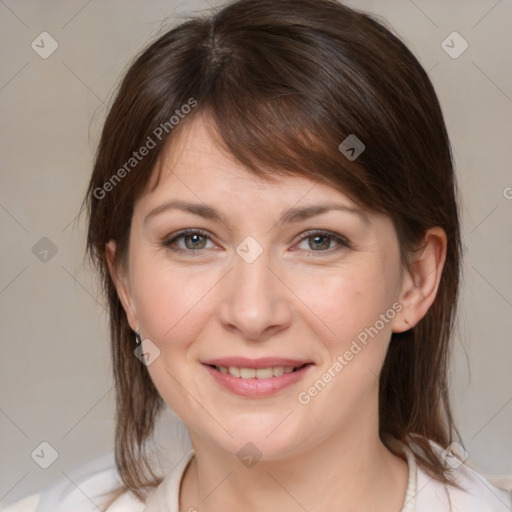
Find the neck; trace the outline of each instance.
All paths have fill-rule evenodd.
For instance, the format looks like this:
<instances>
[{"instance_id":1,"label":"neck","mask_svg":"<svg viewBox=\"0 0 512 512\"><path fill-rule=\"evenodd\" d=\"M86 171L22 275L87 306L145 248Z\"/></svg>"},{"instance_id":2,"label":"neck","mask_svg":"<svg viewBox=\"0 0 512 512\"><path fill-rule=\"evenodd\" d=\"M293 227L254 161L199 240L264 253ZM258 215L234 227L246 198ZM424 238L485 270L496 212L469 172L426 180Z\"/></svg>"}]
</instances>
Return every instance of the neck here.
<instances>
[{"instance_id":1,"label":"neck","mask_svg":"<svg viewBox=\"0 0 512 512\"><path fill-rule=\"evenodd\" d=\"M408 482L408 470L406 461L392 454L379 440L377 425L372 428L354 428L352 432L335 433L313 449L280 460L267 460L263 458L251 467L244 466L237 457L191 434L195 454L184 475L180 492L180 510L197 510L203 512L217 512L229 510L280 512L284 511L311 512L330 510L349 510L355 512L373 510L398 512L402 509Z\"/></svg>"}]
</instances>

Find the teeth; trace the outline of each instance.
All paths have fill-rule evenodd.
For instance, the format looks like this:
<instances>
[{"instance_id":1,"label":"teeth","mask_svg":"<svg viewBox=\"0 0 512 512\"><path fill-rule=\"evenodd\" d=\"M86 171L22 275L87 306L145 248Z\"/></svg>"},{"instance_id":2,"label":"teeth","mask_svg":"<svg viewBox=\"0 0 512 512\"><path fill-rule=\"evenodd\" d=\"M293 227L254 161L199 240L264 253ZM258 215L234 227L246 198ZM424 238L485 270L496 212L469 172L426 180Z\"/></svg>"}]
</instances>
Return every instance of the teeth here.
<instances>
[{"instance_id":1,"label":"teeth","mask_svg":"<svg viewBox=\"0 0 512 512\"><path fill-rule=\"evenodd\" d=\"M256 369L242 368L240 368L239 374L242 379L251 379L256 377Z\"/></svg>"},{"instance_id":2,"label":"teeth","mask_svg":"<svg viewBox=\"0 0 512 512\"><path fill-rule=\"evenodd\" d=\"M273 368L273 375L276 377L284 374L284 367L277 367Z\"/></svg>"},{"instance_id":3,"label":"teeth","mask_svg":"<svg viewBox=\"0 0 512 512\"><path fill-rule=\"evenodd\" d=\"M280 376L284 374L293 372L294 368L293 366L285 367L281 366L255 369L253 368L246 368L232 367L216 366L216 369L222 373L226 374L228 373L234 377L245 379L266 379Z\"/></svg>"},{"instance_id":4,"label":"teeth","mask_svg":"<svg viewBox=\"0 0 512 512\"><path fill-rule=\"evenodd\" d=\"M273 368L271 367L269 368L260 368L255 371L255 377L259 379L265 379L274 377L273 372Z\"/></svg>"},{"instance_id":5,"label":"teeth","mask_svg":"<svg viewBox=\"0 0 512 512\"><path fill-rule=\"evenodd\" d=\"M231 375L235 377L241 377L241 372L239 368L235 367L229 367L228 371L230 375Z\"/></svg>"}]
</instances>

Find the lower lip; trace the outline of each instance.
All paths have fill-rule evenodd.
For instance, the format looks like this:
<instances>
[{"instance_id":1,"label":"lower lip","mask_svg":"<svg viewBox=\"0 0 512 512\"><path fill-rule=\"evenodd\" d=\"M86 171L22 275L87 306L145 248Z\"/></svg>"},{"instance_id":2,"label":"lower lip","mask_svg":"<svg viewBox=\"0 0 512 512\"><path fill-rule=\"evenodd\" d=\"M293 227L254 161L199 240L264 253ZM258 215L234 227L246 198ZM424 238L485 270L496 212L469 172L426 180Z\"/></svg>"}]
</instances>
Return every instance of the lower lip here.
<instances>
[{"instance_id":1,"label":"lower lip","mask_svg":"<svg viewBox=\"0 0 512 512\"><path fill-rule=\"evenodd\" d=\"M240 396L255 398L270 396L295 383L301 380L308 371L312 364L308 364L303 367L295 371L280 376L263 379L252 378L248 379L237 378L227 373L223 373L208 365L203 365L218 384L229 391Z\"/></svg>"}]
</instances>

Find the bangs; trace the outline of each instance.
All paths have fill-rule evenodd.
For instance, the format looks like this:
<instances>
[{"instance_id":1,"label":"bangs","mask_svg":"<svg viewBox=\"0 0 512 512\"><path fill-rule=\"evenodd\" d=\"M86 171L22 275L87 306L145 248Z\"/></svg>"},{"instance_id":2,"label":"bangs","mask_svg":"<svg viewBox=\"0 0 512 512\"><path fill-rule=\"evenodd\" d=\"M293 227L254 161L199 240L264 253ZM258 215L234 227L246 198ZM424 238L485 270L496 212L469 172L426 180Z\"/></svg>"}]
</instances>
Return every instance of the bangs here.
<instances>
[{"instance_id":1,"label":"bangs","mask_svg":"<svg viewBox=\"0 0 512 512\"><path fill-rule=\"evenodd\" d=\"M220 92L212 98L212 103L206 109L207 119L211 119L211 135L220 147L236 158L242 165L259 175L272 180L272 176L299 175L323 182L345 194L361 206L368 208L367 201L363 201L363 197L368 197L370 190L367 184L368 174L364 167L358 162L349 160L337 149L342 139L336 129L326 130L328 125L315 107L308 109L306 105L307 99L296 93L290 93L270 98L256 98L246 92L247 98L252 97L252 102L244 101L233 101L233 96Z\"/></svg>"},{"instance_id":2,"label":"bangs","mask_svg":"<svg viewBox=\"0 0 512 512\"><path fill-rule=\"evenodd\" d=\"M308 177L318 182L322 182L340 191L360 207L370 211L385 211L376 194L378 182L363 164L363 156L350 161L338 147L350 135L358 137L347 123L347 114L341 113L339 107L317 99L300 91L291 91L282 85L284 77L274 76L277 85L257 86L250 76L254 71L248 61L234 71L228 63L205 90L197 90L198 106L166 140L172 152L175 139L190 128L196 118L200 117L204 120L211 138L220 149L232 157L245 168L259 177L272 182L273 177L291 175ZM156 184L158 184L163 165L159 165ZM281 69L281 74L286 74L287 69Z\"/></svg>"}]
</instances>

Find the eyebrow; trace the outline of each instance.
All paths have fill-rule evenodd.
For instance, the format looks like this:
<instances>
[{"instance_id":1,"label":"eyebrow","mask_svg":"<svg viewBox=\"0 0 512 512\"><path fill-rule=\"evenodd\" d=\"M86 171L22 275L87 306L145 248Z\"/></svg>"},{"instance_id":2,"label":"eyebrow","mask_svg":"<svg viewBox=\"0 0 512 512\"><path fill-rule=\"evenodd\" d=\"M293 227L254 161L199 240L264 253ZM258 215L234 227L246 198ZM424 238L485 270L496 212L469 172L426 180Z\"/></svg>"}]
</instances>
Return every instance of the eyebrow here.
<instances>
[{"instance_id":1,"label":"eyebrow","mask_svg":"<svg viewBox=\"0 0 512 512\"><path fill-rule=\"evenodd\" d=\"M334 210L343 211L357 215L365 224L369 224L369 218L365 211L358 207L329 202L322 204L291 208L283 212L276 225L279 225L303 221L315 216ZM182 200L175 199L166 202L158 206L149 212L145 217L143 223L145 224L151 219L163 212L174 209L185 211L209 220L220 222L226 225L230 224L219 211L205 204L187 202Z\"/></svg>"}]
</instances>

